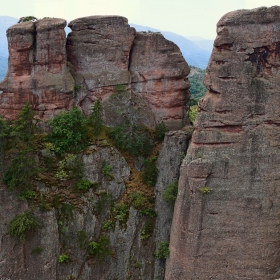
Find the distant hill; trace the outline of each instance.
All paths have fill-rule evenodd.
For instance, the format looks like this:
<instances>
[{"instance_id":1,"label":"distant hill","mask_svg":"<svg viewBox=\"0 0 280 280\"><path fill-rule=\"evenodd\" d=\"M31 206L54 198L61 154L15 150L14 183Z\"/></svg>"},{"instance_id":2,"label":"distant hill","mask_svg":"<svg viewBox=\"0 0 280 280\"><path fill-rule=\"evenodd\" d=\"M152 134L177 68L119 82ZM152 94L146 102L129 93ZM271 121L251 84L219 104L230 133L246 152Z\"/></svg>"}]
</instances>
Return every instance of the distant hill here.
<instances>
[{"instance_id":1,"label":"distant hill","mask_svg":"<svg viewBox=\"0 0 280 280\"><path fill-rule=\"evenodd\" d=\"M207 40L203 38L199 37L188 37L194 39L192 40L185 37L171 32L167 32L156 29L150 27L142 26L131 23L129 24L138 31L146 31L161 32L165 38L177 44L181 51L188 64L194 66L204 69L206 69L212 50L213 44L213 40Z\"/></svg>"}]
</instances>

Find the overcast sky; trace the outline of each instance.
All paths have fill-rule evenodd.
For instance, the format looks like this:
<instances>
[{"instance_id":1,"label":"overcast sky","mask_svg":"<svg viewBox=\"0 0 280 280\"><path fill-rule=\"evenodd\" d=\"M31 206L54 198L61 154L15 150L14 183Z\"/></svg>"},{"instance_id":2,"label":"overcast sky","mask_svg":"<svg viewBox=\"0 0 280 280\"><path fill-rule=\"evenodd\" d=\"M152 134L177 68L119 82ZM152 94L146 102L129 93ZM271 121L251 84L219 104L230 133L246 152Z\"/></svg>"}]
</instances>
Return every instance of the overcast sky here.
<instances>
[{"instance_id":1,"label":"overcast sky","mask_svg":"<svg viewBox=\"0 0 280 280\"><path fill-rule=\"evenodd\" d=\"M262 6L267 6L280 5L280 0L8 0L1 4L0 15L6 16L19 17L32 15L41 18L46 16L63 18L69 21L76 18L93 15L119 15L127 17L130 23L147 26L166 31L170 31L185 36L198 36L210 39L214 39L216 35L216 23L227 12L239 9L250 9Z\"/></svg>"}]
</instances>

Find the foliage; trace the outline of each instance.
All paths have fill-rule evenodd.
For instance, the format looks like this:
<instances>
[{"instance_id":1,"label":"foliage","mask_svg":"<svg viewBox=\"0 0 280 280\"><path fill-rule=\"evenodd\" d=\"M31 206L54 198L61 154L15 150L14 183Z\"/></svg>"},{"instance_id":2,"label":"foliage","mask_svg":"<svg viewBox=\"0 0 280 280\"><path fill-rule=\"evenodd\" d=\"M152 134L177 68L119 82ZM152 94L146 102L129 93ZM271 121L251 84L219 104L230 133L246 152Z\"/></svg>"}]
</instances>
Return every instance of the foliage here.
<instances>
[{"instance_id":1,"label":"foliage","mask_svg":"<svg viewBox=\"0 0 280 280\"><path fill-rule=\"evenodd\" d=\"M61 155L67 152L73 152L77 153L85 149L88 143L87 135L88 131L87 124L87 120L83 114L78 108L74 107L71 111L67 112L62 112L57 116L54 117L50 122L52 130L48 137L49 142L51 142L54 146L54 150L57 154Z\"/></svg>"},{"instance_id":2,"label":"foliage","mask_svg":"<svg viewBox=\"0 0 280 280\"><path fill-rule=\"evenodd\" d=\"M112 250L110 250L109 245L110 245L110 241L105 235L101 235L98 241L93 241L88 244L88 251L90 255L94 255L99 259L97 260L102 261L104 258L113 254Z\"/></svg>"},{"instance_id":3,"label":"foliage","mask_svg":"<svg viewBox=\"0 0 280 280\"><path fill-rule=\"evenodd\" d=\"M212 190L212 189L206 186L205 186L201 188L200 187L200 192L202 195L209 194Z\"/></svg>"},{"instance_id":4,"label":"foliage","mask_svg":"<svg viewBox=\"0 0 280 280\"><path fill-rule=\"evenodd\" d=\"M191 66L190 65L191 71L191 72L188 77L188 79L191 85L190 90L192 97L193 98L197 100L201 99L206 93L207 92L207 88L203 85L203 80L206 71L197 67Z\"/></svg>"},{"instance_id":5,"label":"foliage","mask_svg":"<svg viewBox=\"0 0 280 280\"><path fill-rule=\"evenodd\" d=\"M107 220L103 223L102 228L103 230L107 231L112 229L114 224L115 223L111 220Z\"/></svg>"},{"instance_id":6,"label":"foliage","mask_svg":"<svg viewBox=\"0 0 280 280\"><path fill-rule=\"evenodd\" d=\"M168 130L168 129L165 123L163 121L157 125L155 129L155 136L156 140L161 141L163 141L165 136L165 134Z\"/></svg>"},{"instance_id":7,"label":"foliage","mask_svg":"<svg viewBox=\"0 0 280 280\"><path fill-rule=\"evenodd\" d=\"M80 191L86 191L94 185L95 184L92 184L89 180L85 179L83 179L74 184L74 189Z\"/></svg>"},{"instance_id":8,"label":"foliage","mask_svg":"<svg viewBox=\"0 0 280 280\"><path fill-rule=\"evenodd\" d=\"M191 122L194 123L197 116L197 114L198 106L196 105L192 105L194 106L190 106L188 113L188 116Z\"/></svg>"},{"instance_id":9,"label":"foliage","mask_svg":"<svg viewBox=\"0 0 280 280\"><path fill-rule=\"evenodd\" d=\"M74 88L74 93L73 91L74 95L74 98L78 97L77 96L77 94L82 87L81 85L75 85Z\"/></svg>"},{"instance_id":10,"label":"foliage","mask_svg":"<svg viewBox=\"0 0 280 280\"><path fill-rule=\"evenodd\" d=\"M144 167L143 182L145 183L149 186L155 186L157 179L158 171L156 165L156 163L157 157L151 157L153 158L149 158L145 159L144 163Z\"/></svg>"},{"instance_id":11,"label":"foliage","mask_svg":"<svg viewBox=\"0 0 280 280\"><path fill-rule=\"evenodd\" d=\"M134 192L130 194L130 198L132 202L132 206L136 209L141 209L147 202L147 201L146 197L141 194L142 193L136 193Z\"/></svg>"},{"instance_id":12,"label":"foliage","mask_svg":"<svg viewBox=\"0 0 280 280\"><path fill-rule=\"evenodd\" d=\"M145 224L141 232L141 237L140 235L141 240L144 240L150 237L153 231L154 226L154 222L153 219L149 218L145 223Z\"/></svg>"},{"instance_id":13,"label":"foliage","mask_svg":"<svg viewBox=\"0 0 280 280\"><path fill-rule=\"evenodd\" d=\"M158 250L156 251L155 251L154 255L156 259L166 259L168 256L170 252L169 249L169 242L165 241L161 241L159 244Z\"/></svg>"},{"instance_id":14,"label":"foliage","mask_svg":"<svg viewBox=\"0 0 280 280\"><path fill-rule=\"evenodd\" d=\"M78 231L77 234L78 242L80 249L86 249L88 245L88 237L86 232L84 231Z\"/></svg>"},{"instance_id":15,"label":"foliage","mask_svg":"<svg viewBox=\"0 0 280 280\"><path fill-rule=\"evenodd\" d=\"M38 247L36 247L32 249L31 254L36 255L38 255L42 253L43 249L44 248Z\"/></svg>"},{"instance_id":16,"label":"foliage","mask_svg":"<svg viewBox=\"0 0 280 280\"><path fill-rule=\"evenodd\" d=\"M107 162L103 161L102 168L102 172L106 178L107 179L112 179L113 177L112 172L111 174L112 168L112 166L105 163Z\"/></svg>"},{"instance_id":17,"label":"foliage","mask_svg":"<svg viewBox=\"0 0 280 280\"><path fill-rule=\"evenodd\" d=\"M141 155L144 156L148 156L151 152L153 148L153 143L149 132L144 126L138 125L122 125L110 129L109 135L114 141L116 146L128 152L133 156L137 156Z\"/></svg>"},{"instance_id":18,"label":"foliage","mask_svg":"<svg viewBox=\"0 0 280 280\"><path fill-rule=\"evenodd\" d=\"M35 21L39 20L35 17L33 16L24 16L26 17L21 17L20 20L20 22Z\"/></svg>"},{"instance_id":19,"label":"foliage","mask_svg":"<svg viewBox=\"0 0 280 280\"><path fill-rule=\"evenodd\" d=\"M90 120L93 126L93 132L96 137L99 136L102 128L102 122L103 124L102 117L103 108L100 100L98 99L94 104L92 108L92 112L90 118Z\"/></svg>"},{"instance_id":20,"label":"foliage","mask_svg":"<svg viewBox=\"0 0 280 280\"><path fill-rule=\"evenodd\" d=\"M26 143L30 146L32 146L35 132L39 131L38 130L37 124L38 120L35 119L35 113L32 109L31 105L28 102L21 110L19 114L13 123L12 129L11 136L13 136L17 144L22 141Z\"/></svg>"},{"instance_id":21,"label":"foliage","mask_svg":"<svg viewBox=\"0 0 280 280\"><path fill-rule=\"evenodd\" d=\"M112 201L112 199L113 197L111 192L102 192L99 197L95 205L96 212L99 216L101 214L103 209L106 204L109 204L111 207Z\"/></svg>"},{"instance_id":22,"label":"foliage","mask_svg":"<svg viewBox=\"0 0 280 280\"><path fill-rule=\"evenodd\" d=\"M5 172L2 180L4 184L5 184L11 189L9 190L13 190L16 188L20 190L28 190L32 188L32 179L37 175L38 171L37 164L34 158L29 156L27 153L21 152L18 156L11 160L11 164L8 167Z\"/></svg>"},{"instance_id":23,"label":"foliage","mask_svg":"<svg viewBox=\"0 0 280 280\"><path fill-rule=\"evenodd\" d=\"M175 180L167 186L166 190L163 191L163 200L172 205L174 205L177 197L178 191L178 182L179 181Z\"/></svg>"},{"instance_id":24,"label":"foliage","mask_svg":"<svg viewBox=\"0 0 280 280\"><path fill-rule=\"evenodd\" d=\"M121 202L117 204L116 204L113 209L113 214L114 218L120 221L121 222L123 222L127 220L129 215L129 207L123 203Z\"/></svg>"},{"instance_id":25,"label":"foliage","mask_svg":"<svg viewBox=\"0 0 280 280\"><path fill-rule=\"evenodd\" d=\"M127 91L125 85L119 84L114 87L114 92L118 94L122 93Z\"/></svg>"},{"instance_id":26,"label":"foliage","mask_svg":"<svg viewBox=\"0 0 280 280\"><path fill-rule=\"evenodd\" d=\"M66 263L70 261L70 256L66 254L62 254L64 255L60 255L58 261L60 263Z\"/></svg>"},{"instance_id":27,"label":"foliage","mask_svg":"<svg viewBox=\"0 0 280 280\"><path fill-rule=\"evenodd\" d=\"M32 230L35 230L42 225L38 218L37 219L33 213L29 211L25 211L23 214L19 214L17 215L10 221L9 226L8 232L10 236L12 236L16 238L21 242L23 242L27 233Z\"/></svg>"},{"instance_id":28,"label":"foliage","mask_svg":"<svg viewBox=\"0 0 280 280\"><path fill-rule=\"evenodd\" d=\"M29 200L37 197L38 196L36 192L32 190L24 190L20 192L18 196L19 199L22 200Z\"/></svg>"},{"instance_id":29,"label":"foliage","mask_svg":"<svg viewBox=\"0 0 280 280\"><path fill-rule=\"evenodd\" d=\"M158 217L157 216L157 214L153 208L145 208L141 210L140 213L145 216L152 218Z\"/></svg>"}]
</instances>

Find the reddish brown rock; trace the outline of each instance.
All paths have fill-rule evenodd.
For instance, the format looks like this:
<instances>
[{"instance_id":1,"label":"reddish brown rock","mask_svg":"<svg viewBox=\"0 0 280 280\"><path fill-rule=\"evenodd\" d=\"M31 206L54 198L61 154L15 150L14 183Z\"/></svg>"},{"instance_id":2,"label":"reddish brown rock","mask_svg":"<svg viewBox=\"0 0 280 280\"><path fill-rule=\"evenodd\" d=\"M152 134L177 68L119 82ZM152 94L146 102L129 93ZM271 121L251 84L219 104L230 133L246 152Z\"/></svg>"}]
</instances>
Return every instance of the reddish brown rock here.
<instances>
[{"instance_id":1,"label":"reddish brown rock","mask_svg":"<svg viewBox=\"0 0 280 280\"><path fill-rule=\"evenodd\" d=\"M32 104L34 109L38 110L41 118L46 119L50 118L58 111L62 109L69 108L73 93L74 83L66 64L67 61L65 48L66 40L64 28L67 22L62 19L44 19L36 22L26 22L14 25L7 30L8 43L9 47L9 62L7 75L0 85L1 94L0 95L0 114L7 118L15 118L21 108L28 102Z\"/></svg>"},{"instance_id":2,"label":"reddish brown rock","mask_svg":"<svg viewBox=\"0 0 280 280\"><path fill-rule=\"evenodd\" d=\"M175 129L182 128L185 123L186 113L186 104L190 96L188 91L189 83L185 79L190 70L179 49L174 43L165 39L161 33L143 32L138 32L135 37L131 56L131 61L129 69L132 77L131 82L131 88L134 93L147 101L155 117L155 124L164 121L171 128Z\"/></svg>"},{"instance_id":3,"label":"reddish brown rock","mask_svg":"<svg viewBox=\"0 0 280 280\"><path fill-rule=\"evenodd\" d=\"M74 76L76 85L79 90L77 90L77 104L87 113L94 101L98 98L104 99L114 92L114 86L118 84L128 84L130 81L130 73L128 70L130 52L135 33L135 29L130 27L126 18L119 16L89 16L91 17L80 18L70 22L69 26L72 30L67 39L67 50L68 58L73 76Z\"/></svg>"},{"instance_id":4,"label":"reddish brown rock","mask_svg":"<svg viewBox=\"0 0 280 280\"><path fill-rule=\"evenodd\" d=\"M170 257L167 262L166 279L214 279L218 280L231 279L244 279L265 280L278 279L280 275L279 269L280 255L279 245L280 237L279 223L280 201L279 169L280 165L280 123L279 119L280 113L280 21L279 17L280 7L270 7L251 10L240 10L226 14L218 23L217 28L218 35L215 41L215 46L206 72L205 83L209 91L199 103L199 111L191 144L186 157L181 167L178 198L176 204L171 233ZM207 186L210 193L202 195L201 188Z\"/></svg>"}]
</instances>

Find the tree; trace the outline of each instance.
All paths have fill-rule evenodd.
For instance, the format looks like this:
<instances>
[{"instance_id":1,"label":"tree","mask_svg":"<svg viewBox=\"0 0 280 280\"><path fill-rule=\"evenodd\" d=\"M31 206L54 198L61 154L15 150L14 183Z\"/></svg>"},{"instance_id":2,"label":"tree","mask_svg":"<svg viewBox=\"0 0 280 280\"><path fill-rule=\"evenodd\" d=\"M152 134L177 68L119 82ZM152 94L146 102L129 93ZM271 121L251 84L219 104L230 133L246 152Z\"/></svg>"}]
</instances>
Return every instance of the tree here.
<instances>
[{"instance_id":1,"label":"tree","mask_svg":"<svg viewBox=\"0 0 280 280\"><path fill-rule=\"evenodd\" d=\"M61 155L67 152L72 152L76 153L82 151L87 146L88 142L87 136L88 132L87 124L87 120L81 111L75 106L71 111L67 112L62 112L57 116L50 121L50 125L52 130L48 138L50 142L54 144L54 151Z\"/></svg>"},{"instance_id":2,"label":"tree","mask_svg":"<svg viewBox=\"0 0 280 280\"><path fill-rule=\"evenodd\" d=\"M93 127L93 131L95 136L97 137L100 135L102 127L102 122L103 124L102 118L103 108L100 100L98 99L94 104L92 108L92 112L90 118L91 123L92 121Z\"/></svg>"},{"instance_id":3,"label":"tree","mask_svg":"<svg viewBox=\"0 0 280 280\"><path fill-rule=\"evenodd\" d=\"M38 131L37 122L39 121L34 117L35 115L35 111L33 111L31 106L29 103L25 103L27 104L23 107L15 121L13 122L12 131L11 135L12 135L17 143L22 142L26 142L30 147L32 144L32 142L35 132Z\"/></svg>"}]
</instances>

